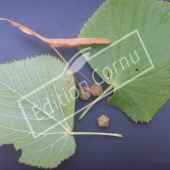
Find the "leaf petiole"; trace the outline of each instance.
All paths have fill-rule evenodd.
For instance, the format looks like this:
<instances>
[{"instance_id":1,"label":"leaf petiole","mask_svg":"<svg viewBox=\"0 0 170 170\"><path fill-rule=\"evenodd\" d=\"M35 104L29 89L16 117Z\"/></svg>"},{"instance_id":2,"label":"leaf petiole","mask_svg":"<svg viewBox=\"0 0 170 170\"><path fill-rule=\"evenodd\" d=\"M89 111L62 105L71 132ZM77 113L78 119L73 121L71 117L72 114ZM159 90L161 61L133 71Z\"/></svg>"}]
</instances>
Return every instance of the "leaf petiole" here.
<instances>
[{"instance_id":1,"label":"leaf petiole","mask_svg":"<svg viewBox=\"0 0 170 170\"><path fill-rule=\"evenodd\" d=\"M112 89L114 88L114 86L112 83L99 97L95 99L87 109L83 112L79 118L80 121L87 113L92 107L92 106L98 102L104 95Z\"/></svg>"},{"instance_id":2,"label":"leaf petiole","mask_svg":"<svg viewBox=\"0 0 170 170\"><path fill-rule=\"evenodd\" d=\"M70 135L97 135L110 136L118 137L122 137L122 135L121 134L107 133L103 133L89 132L72 132L68 131L67 133Z\"/></svg>"}]
</instances>

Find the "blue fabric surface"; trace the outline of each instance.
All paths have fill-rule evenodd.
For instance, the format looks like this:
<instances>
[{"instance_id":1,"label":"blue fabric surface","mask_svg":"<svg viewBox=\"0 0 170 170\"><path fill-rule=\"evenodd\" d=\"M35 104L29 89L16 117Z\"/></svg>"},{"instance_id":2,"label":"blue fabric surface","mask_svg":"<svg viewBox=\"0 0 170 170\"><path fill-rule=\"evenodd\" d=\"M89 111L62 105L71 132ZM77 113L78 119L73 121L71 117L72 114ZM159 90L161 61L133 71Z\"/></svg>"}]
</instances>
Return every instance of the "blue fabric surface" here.
<instances>
[{"instance_id":1,"label":"blue fabric surface","mask_svg":"<svg viewBox=\"0 0 170 170\"><path fill-rule=\"evenodd\" d=\"M67 160L63 161L58 167L58 170L63 169L68 170L72 169L79 170L96 170L108 169L123 170L141 170L145 169L152 170L166 170L170 169L170 113L170 102L168 102L158 112L150 123L140 124L142 123L137 124L132 121L123 113L119 110L107 104L107 98L105 98L97 104L96 104L82 121L78 121L79 115L81 114L75 116L75 120L74 131L83 132L102 132L119 133L123 134L123 138L119 139L119 138L99 136L75 136L76 144L76 153ZM74 0L70 1L56 0L43 0L39 1L31 0L28 1L24 0L0 0L0 17L11 19L33 30L46 37L53 38L76 38L84 24L88 20L104 1L105 0ZM35 37L23 33L17 28L4 21L0 21L0 64L33 56L43 54L50 54L58 57L56 53L45 43ZM22 170L37 169L37 168L22 164L17 161L21 154L21 150L15 151L13 145L4 145L0 147L0 169L7 170L18 169ZM110 118L110 122L109 127L104 129L98 127L97 120L103 113ZM59 50L67 61L79 50L76 48L68 49L64 48L60 48ZM91 79L92 68L87 63L81 71L88 77ZM84 106L86 103L80 100L76 101L76 110L77 110ZM84 79L80 75L76 74L80 81ZM102 87L106 88L107 84ZM101 81L99 77L96 78Z\"/></svg>"}]
</instances>

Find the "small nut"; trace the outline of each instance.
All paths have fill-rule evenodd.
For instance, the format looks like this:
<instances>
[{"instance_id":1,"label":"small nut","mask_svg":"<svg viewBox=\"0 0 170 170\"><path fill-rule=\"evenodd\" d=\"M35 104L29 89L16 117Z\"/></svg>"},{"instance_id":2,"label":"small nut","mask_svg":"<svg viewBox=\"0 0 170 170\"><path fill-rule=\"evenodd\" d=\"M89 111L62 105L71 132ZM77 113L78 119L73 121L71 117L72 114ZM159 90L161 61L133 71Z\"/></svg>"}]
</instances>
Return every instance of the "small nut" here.
<instances>
[{"instance_id":1,"label":"small nut","mask_svg":"<svg viewBox=\"0 0 170 170\"><path fill-rule=\"evenodd\" d=\"M89 100L91 96L90 92L88 88L84 86L82 86L79 90L78 88L79 93L79 97L83 100Z\"/></svg>"},{"instance_id":2,"label":"small nut","mask_svg":"<svg viewBox=\"0 0 170 170\"><path fill-rule=\"evenodd\" d=\"M92 84L94 85L91 85L90 89L90 93L94 96L98 96L103 93L103 90L101 85L96 83Z\"/></svg>"},{"instance_id":3,"label":"small nut","mask_svg":"<svg viewBox=\"0 0 170 170\"><path fill-rule=\"evenodd\" d=\"M109 119L110 120L107 116L103 115L102 116L98 118L98 123L100 127L108 127L109 123Z\"/></svg>"}]
</instances>

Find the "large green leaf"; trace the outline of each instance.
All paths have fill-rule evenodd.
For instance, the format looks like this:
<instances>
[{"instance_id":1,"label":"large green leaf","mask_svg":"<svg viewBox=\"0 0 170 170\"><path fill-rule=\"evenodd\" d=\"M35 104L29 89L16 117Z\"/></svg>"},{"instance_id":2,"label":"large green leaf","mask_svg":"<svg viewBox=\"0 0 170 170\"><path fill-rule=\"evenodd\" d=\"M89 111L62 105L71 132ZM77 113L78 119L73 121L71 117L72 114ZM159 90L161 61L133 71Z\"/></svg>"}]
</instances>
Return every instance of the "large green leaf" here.
<instances>
[{"instance_id":1,"label":"large green leaf","mask_svg":"<svg viewBox=\"0 0 170 170\"><path fill-rule=\"evenodd\" d=\"M135 121L145 122L149 122L155 114L170 98L170 22L170 4L166 2L150 0L107 0L84 26L79 36L80 38L87 37L96 37L108 38L113 42L117 41L121 38L136 30L131 36L127 37L112 47L99 54L95 57L91 57L107 46L95 45L91 46L90 57L85 57L94 70L95 69L98 74L105 82L114 86L115 90L114 96L109 98L108 103L120 109L126 113L128 117ZM134 60L137 60L134 50L136 50L140 58L140 62L134 64L130 59L129 52ZM126 57L129 64L125 60L121 60L123 64L124 70L119 61L122 57ZM117 62L117 73L113 66L113 65L116 60ZM146 55L148 53L154 66L153 68L148 56ZM104 76L103 71L106 75L110 74L110 79ZM142 46L142 41L139 39L140 35L144 43ZM145 46L148 51L144 51L144 46ZM111 69L103 69L108 66ZM122 84L126 82L130 82L125 85ZM84 48L81 46L80 50ZM143 72L148 69L146 73Z\"/></svg>"},{"instance_id":2,"label":"large green leaf","mask_svg":"<svg viewBox=\"0 0 170 170\"><path fill-rule=\"evenodd\" d=\"M74 122L74 117L71 117L70 115L74 113L75 101L71 96L75 96L75 90L70 90L70 88L75 87L74 80L72 74L62 76L63 70L68 71L66 65L56 58L48 56L37 56L37 57L3 65L0 65L0 145L13 143L16 149L22 149L22 155L19 161L34 166L49 168L56 167L61 161L70 157L75 151L75 142L74 137L67 134L67 131L72 131ZM51 102L51 107L47 104L47 99ZM64 88L65 95L63 95L63 90ZM68 116L71 118L65 120ZM69 100L69 104L65 103ZM63 102L62 105L59 99ZM54 113L51 112L53 108ZM57 96L60 95L60 98Z\"/></svg>"}]
</instances>

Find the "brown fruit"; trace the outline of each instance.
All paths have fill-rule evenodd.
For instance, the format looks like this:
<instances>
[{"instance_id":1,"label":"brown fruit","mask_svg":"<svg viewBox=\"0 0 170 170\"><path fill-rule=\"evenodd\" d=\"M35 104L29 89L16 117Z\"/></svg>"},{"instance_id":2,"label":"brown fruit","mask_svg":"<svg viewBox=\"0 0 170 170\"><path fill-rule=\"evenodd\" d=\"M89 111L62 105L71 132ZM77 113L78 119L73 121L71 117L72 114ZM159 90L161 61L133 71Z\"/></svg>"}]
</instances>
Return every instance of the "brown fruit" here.
<instances>
[{"instance_id":1,"label":"brown fruit","mask_svg":"<svg viewBox=\"0 0 170 170\"><path fill-rule=\"evenodd\" d=\"M89 100L91 96L89 88L88 88L84 86L82 86L79 90L78 88L79 93L79 97L83 100Z\"/></svg>"},{"instance_id":2,"label":"brown fruit","mask_svg":"<svg viewBox=\"0 0 170 170\"><path fill-rule=\"evenodd\" d=\"M92 84L94 85L91 85L90 89L90 93L94 96L98 96L103 93L103 90L101 85L96 83Z\"/></svg>"},{"instance_id":3,"label":"brown fruit","mask_svg":"<svg viewBox=\"0 0 170 170\"><path fill-rule=\"evenodd\" d=\"M102 116L98 118L98 123L100 127L108 127L109 123L109 119L110 120L107 116L103 115Z\"/></svg>"}]
</instances>

